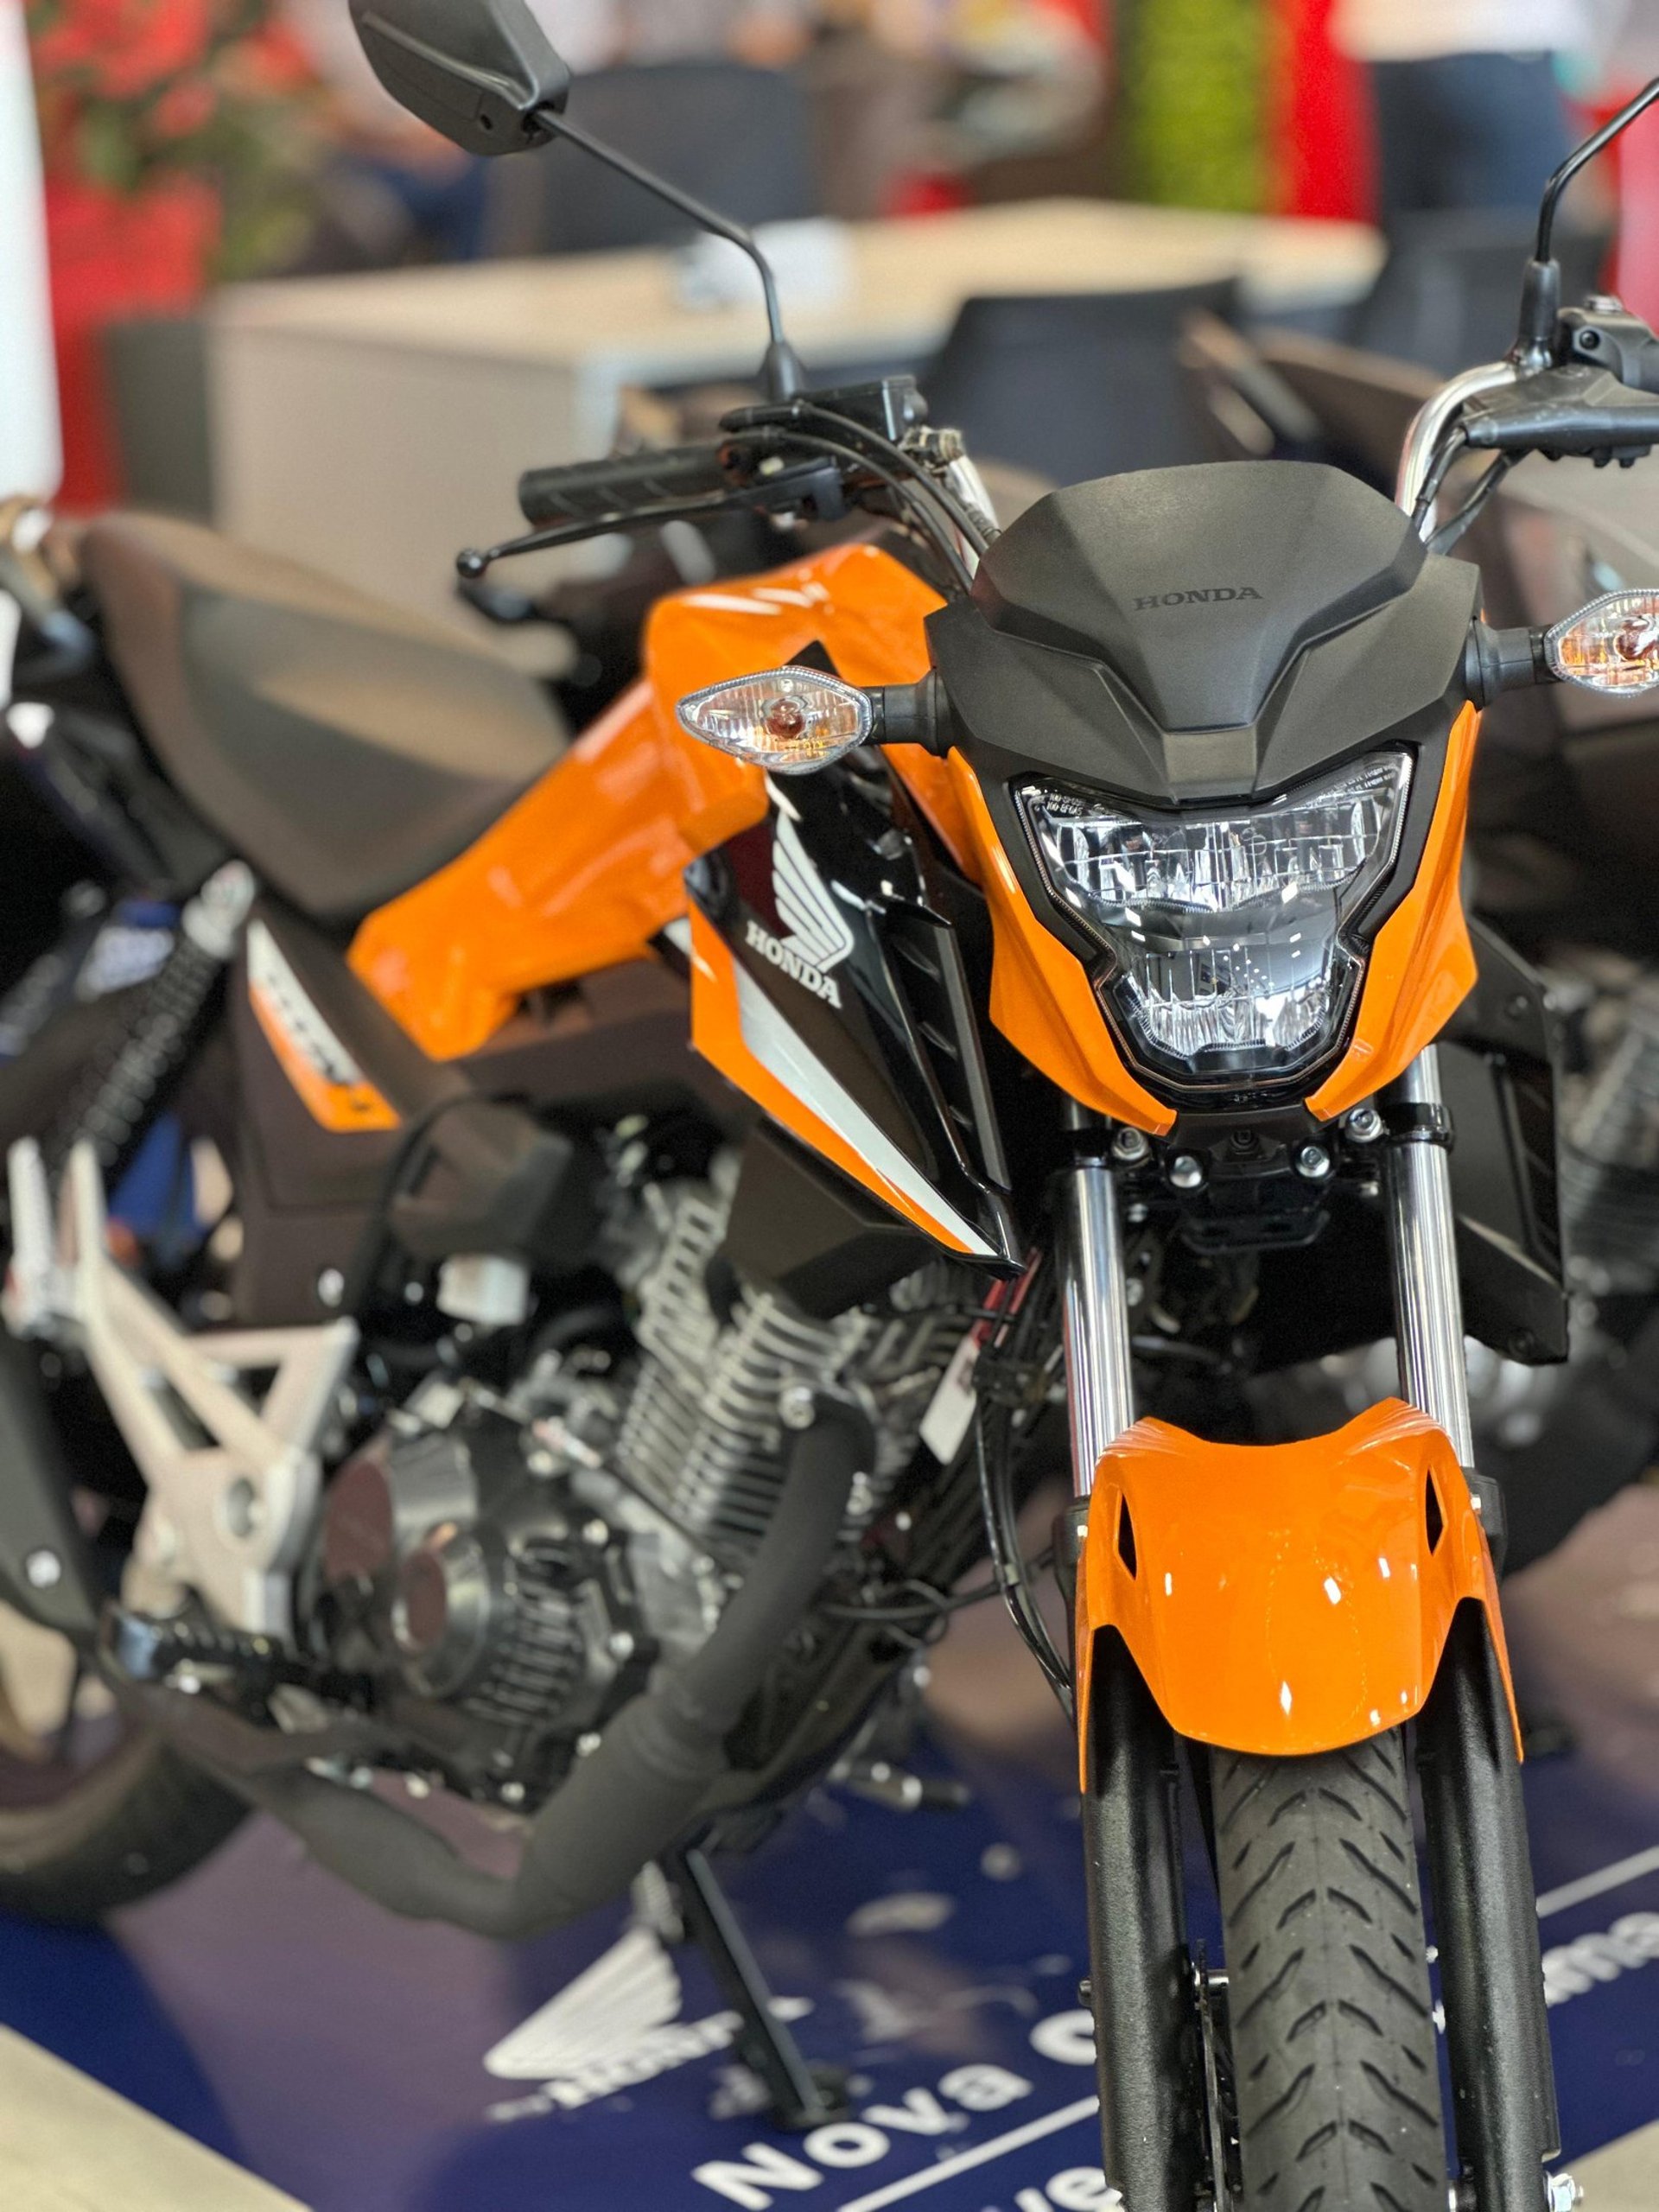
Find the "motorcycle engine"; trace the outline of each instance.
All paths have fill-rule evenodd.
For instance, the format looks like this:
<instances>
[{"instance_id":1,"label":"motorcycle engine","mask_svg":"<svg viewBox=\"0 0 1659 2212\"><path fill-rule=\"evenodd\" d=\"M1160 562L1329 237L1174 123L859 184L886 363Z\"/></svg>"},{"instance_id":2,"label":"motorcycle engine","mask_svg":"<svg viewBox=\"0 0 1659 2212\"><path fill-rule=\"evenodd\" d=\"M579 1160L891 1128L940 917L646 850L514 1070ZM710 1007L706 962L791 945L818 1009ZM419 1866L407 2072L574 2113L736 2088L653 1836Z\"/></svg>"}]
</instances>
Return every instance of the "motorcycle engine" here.
<instances>
[{"instance_id":1,"label":"motorcycle engine","mask_svg":"<svg viewBox=\"0 0 1659 2212\"><path fill-rule=\"evenodd\" d=\"M447 1744L443 1765L471 1787L544 1794L618 1707L639 1692L658 1666L680 1664L704 1642L772 1516L785 1476L790 1433L779 1409L791 1385L854 1390L874 1416L880 1443L876 1468L855 1487L845 1533L854 1541L915 1455L925 1414L976 1302L972 1277L942 1263L899 1285L880 1303L822 1323L737 1276L721 1258L736 1161L721 1154L706 1177L643 1183L618 1194L607 1229L607 1254L629 1319L594 1312L582 1334L558 1319L522 1376L505 1392L450 1376L429 1378L334 1478L325 1504L320 1565L334 1656L385 1682L426 1742ZM438 1707L467 1716L467 1729L429 1726Z\"/></svg>"}]
</instances>

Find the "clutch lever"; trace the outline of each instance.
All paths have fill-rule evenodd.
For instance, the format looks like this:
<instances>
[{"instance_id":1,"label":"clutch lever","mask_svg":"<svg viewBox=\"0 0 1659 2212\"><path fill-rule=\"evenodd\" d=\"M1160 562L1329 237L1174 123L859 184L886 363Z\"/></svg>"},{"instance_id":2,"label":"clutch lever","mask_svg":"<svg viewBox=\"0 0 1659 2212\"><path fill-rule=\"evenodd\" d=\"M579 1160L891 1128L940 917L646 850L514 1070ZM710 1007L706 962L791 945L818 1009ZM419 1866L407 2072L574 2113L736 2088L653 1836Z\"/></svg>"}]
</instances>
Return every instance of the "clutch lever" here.
<instances>
[{"instance_id":1,"label":"clutch lever","mask_svg":"<svg viewBox=\"0 0 1659 2212\"><path fill-rule=\"evenodd\" d=\"M580 521L556 524L485 549L467 549L456 556L456 569L465 584L477 584L499 560L567 546L623 531L647 529L677 521L696 522L743 510L778 513L809 507L820 521L837 520L847 510L840 472L834 463L814 458L790 464L780 458L770 474L757 474L753 480L713 496L635 508L622 506Z\"/></svg>"}]
</instances>

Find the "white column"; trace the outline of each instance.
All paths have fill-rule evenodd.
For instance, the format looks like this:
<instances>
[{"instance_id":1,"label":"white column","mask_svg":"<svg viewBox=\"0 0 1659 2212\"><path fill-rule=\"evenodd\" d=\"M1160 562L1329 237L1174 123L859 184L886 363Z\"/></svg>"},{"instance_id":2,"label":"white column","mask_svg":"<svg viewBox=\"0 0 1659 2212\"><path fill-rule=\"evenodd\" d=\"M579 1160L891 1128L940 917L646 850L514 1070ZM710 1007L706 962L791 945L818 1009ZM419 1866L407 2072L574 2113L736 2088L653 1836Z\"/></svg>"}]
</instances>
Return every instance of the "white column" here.
<instances>
[{"instance_id":1,"label":"white column","mask_svg":"<svg viewBox=\"0 0 1659 2212\"><path fill-rule=\"evenodd\" d=\"M48 499L55 493L61 475L61 443L48 274L39 146L22 0L0 0L0 498L21 491Z\"/></svg>"}]
</instances>

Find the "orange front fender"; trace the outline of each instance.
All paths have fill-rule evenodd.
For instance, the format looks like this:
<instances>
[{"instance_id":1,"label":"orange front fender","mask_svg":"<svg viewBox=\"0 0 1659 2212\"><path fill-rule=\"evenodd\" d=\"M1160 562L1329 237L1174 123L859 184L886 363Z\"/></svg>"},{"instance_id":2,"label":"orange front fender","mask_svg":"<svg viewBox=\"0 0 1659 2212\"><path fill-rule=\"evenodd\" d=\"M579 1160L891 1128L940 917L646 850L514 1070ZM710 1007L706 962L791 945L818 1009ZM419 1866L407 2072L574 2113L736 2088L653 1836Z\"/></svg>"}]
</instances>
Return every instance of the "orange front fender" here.
<instances>
[{"instance_id":1,"label":"orange front fender","mask_svg":"<svg viewBox=\"0 0 1659 2212\"><path fill-rule=\"evenodd\" d=\"M1101 1459L1077 1583L1078 1716L1086 1721L1095 1637L1108 1627L1120 1633L1163 1715L1179 1735L1240 1752L1275 1756L1307 1755L1352 1745L1415 1717L1429 1695L1458 1605L1470 1599L1484 1605L1508 1690L1509 1669L1490 1552L1465 1478L1446 1433L1415 1409L1389 1400L1331 1436L1269 1447L1211 1445L1152 1419L1132 1427Z\"/></svg>"}]
</instances>

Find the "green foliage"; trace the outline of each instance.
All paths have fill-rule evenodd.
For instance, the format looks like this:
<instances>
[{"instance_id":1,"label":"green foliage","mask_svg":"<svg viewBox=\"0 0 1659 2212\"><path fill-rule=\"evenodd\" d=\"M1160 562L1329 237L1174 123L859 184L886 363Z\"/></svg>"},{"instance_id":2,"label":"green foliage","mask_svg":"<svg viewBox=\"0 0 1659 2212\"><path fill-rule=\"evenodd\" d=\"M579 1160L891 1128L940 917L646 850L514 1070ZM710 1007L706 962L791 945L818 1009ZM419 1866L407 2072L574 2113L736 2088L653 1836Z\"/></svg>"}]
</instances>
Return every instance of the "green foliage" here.
<instances>
[{"instance_id":1,"label":"green foliage","mask_svg":"<svg viewBox=\"0 0 1659 2212\"><path fill-rule=\"evenodd\" d=\"M1130 197L1160 203L1246 212L1261 209L1267 202L1269 175L1266 129L1272 0L1119 0L1119 160L1122 188Z\"/></svg>"}]
</instances>

